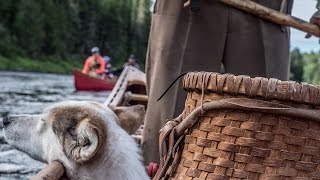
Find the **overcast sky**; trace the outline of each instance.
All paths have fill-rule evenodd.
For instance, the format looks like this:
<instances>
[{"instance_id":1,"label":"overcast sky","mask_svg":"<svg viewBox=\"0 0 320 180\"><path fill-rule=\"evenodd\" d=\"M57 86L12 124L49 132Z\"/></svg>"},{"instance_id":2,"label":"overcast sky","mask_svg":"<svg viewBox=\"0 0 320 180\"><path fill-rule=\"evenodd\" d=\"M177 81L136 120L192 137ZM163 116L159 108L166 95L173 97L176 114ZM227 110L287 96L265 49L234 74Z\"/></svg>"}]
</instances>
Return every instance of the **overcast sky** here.
<instances>
[{"instance_id":1,"label":"overcast sky","mask_svg":"<svg viewBox=\"0 0 320 180\"><path fill-rule=\"evenodd\" d=\"M313 50L314 51L319 51L320 47L319 43L317 38L306 39L304 38L305 34L305 33L292 29L291 34L291 48L297 47L303 51L309 51ZM315 0L294 0L293 16L295 16L305 20L309 21L310 18L316 10L315 6L317 1Z\"/></svg>"}]
</instances>

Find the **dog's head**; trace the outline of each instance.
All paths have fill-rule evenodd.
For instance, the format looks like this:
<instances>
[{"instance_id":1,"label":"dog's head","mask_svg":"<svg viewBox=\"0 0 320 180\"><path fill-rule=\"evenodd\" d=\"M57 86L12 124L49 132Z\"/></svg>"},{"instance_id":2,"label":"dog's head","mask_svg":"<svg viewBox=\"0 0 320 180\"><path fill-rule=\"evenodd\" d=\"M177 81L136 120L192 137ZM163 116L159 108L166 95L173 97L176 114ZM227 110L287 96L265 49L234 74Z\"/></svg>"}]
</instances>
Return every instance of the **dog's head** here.
<instances>
[{"instance_id":1,"label":"dog's head","mask_svg":"<svg viewBox=\"0 0 320 180\"><path fill-rule=\"evenodd\" d=\"M140 122L144 115L144 110L143 106L123 108L116 108L112 110L98 103L91 102L68 101L55 104L45 110L42 114L32 115L26 115L8 116L3 119L4 129L6 141L10 144L34 158L46 162L56 160L64 161L67 160L76 163L85 163L93 159L105 145L110 128L117 128L123 119L132 118L133 121ZM126 116L123 116L123 111L125 111Z\"/></svg>"}]
</instances>

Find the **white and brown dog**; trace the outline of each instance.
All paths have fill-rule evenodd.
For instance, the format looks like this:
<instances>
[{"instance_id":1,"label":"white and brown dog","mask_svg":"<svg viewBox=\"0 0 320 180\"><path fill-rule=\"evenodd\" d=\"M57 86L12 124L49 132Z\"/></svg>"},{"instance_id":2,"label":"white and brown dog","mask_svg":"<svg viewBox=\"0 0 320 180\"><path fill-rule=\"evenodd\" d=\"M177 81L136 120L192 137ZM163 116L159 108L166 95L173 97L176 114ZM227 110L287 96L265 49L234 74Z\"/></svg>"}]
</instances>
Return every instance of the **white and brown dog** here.
<instances>
[{"instance_id":1,"label":"white and brown dog","mask_svg":"<svg viewBox=\"0 0 320 180\"><path fill-rule=\"evenodd\" d=\"M5 138L7 142L16 148L26 153L35 159L45 162L50 162L56 160L60 161L65 167L66 171L66 176L71 179L91 179L130 180L128 179L140 180L149 179L144 168L138 147L130 135L121 128L118 124L127 124L124 122L130 120L143 122L144 108L141 106L135 106L126 108L112 109L105 107L99 103L91 102L68 101L55 104L45 110L42 114L34 115L26 115L8 116L3 119Z\"/></svg>"}]
</instances>

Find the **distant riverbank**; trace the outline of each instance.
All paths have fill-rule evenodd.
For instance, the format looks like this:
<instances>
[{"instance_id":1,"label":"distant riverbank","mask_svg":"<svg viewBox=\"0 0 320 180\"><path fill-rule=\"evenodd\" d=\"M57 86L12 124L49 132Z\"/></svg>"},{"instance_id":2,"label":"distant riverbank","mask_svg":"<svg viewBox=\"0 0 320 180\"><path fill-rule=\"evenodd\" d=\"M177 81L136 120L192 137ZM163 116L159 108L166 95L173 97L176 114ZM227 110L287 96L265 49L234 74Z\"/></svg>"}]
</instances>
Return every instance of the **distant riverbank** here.
<instances>
[{"instance_id":1,"label":"distant riverbank","mask_svg":"<svg viewBox=\"0 0 320 180\"><path fill-rule=\"evenodd\" d=\"M76 68L81 68L83 64L81 62L77 61L73 61L53 60L47 59L39 60L27 58L18 57L12 58L8 58L0 56L0 70L22 71L35 72L53 73L62 74L71 74L73 68L78 67Z\"/></svg>"}]
</instances>

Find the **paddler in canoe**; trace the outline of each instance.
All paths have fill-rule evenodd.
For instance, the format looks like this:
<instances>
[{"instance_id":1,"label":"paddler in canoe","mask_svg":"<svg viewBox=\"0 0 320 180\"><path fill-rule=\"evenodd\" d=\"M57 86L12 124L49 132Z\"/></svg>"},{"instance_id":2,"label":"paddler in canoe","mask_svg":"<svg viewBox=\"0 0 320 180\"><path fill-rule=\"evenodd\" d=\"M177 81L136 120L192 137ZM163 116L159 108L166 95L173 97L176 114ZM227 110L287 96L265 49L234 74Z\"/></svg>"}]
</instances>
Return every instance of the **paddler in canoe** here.
<instances>
[{"instance_id":1,"label":"paddler in canoe","mask_svg":"<svg viewBox=\"0 0 320 180\"><path fill-rule=\"evenodd\" d=\"M101 79L104 79L105 77L105 72L106 62L100 54L99 49L98 47L92 47L91 50L92 55L87 58L84 65L82 72L84 74L90 75L89 76Z\"/></svg>"}]
</instances>

